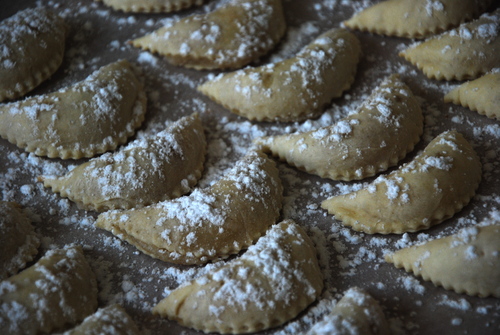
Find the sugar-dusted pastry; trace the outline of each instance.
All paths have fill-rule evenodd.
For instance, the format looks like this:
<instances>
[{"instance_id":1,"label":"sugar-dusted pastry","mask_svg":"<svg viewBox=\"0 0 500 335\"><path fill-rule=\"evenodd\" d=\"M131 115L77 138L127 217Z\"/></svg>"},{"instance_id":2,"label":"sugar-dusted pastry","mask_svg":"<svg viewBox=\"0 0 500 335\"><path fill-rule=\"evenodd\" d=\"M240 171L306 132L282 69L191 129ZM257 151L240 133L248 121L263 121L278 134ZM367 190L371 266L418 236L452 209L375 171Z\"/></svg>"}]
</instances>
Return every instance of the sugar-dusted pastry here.
<instances>
[{"instance_id":1,"label":"sugar-dusted pastry","mask_svg":"<svg viewBox=\"0 0 500 335\"><path fill-rule=\"evenodd\" d=\"M320 270L314 245L303 229L290 219L275 225L240 257L230 261L221 267L175 289L153 309L153 313L176 321L185 326L206 332L229 333L238 334L255 332L279 326L295 317L319 296L323 288L323 278Z\"/></svg>"},{"instance_id":2,"label":"sugar-dusted pastry","mask_svg":"<svg viewBox=\"0 0 500 335\"><path fill-rule=\"evenodd\" d=\"M39 178L46 186L77 203L81 207L88 210L105 211L111 209L126 209L139 207L178 197L188 192L196 184L202 173L206 150L206 142L203 127L197 113L181 119L154 136L135 140L119 151L105 154L77 167L62 177L50 176L43 176Z\"/></svg>"},{"instance_id":3,"label":"sugar-dusted pastry","mask_svg":"<svg viewBox=\"0 0 500 335\"><path fill-rule=\"evenodd\" d=\"M354 15L348 20L344 22L345 26L350 28L373 33L394 36L412 38L424 38L449 29L449 28L457 26L461 23L474 19L487 9L493 0L442 0L438 1L420 0L386 0L378 3Z\"/></svg>"},{"instance_id":4,"label":"sugar-dusted pastry","mask_svg":"<svg viewBox=\"0 0 500 335\"><path fill-rule=\"evenodd\" d=\"M366 188L347 194L333 197L323 201L322 207L346 225L351 227L355 230L371 234L376 233L382 234L412 232L428 228L450 218L467 204L475 193L481 179L481 164L479 158L472 147L462 135L455 131L447 131L436 137L412 162L408 163L386 176L380 176Z\"/></svg>"},{"instance_id":5,"label":"sugar-dusted pastry","mask_svg":"<svg viewBox=\"0 0 500 335\"><path fill-rule=\"evenodd\" d=\"M196 189L189 195L143 208L124 211L109 211L98 216L96 226L107 230L124 240L129 242L148 255L169 262L181 264L200 264L234 254L254 243L278 218L282 203L282 186L275 164L262 153L250 152L216 183L205 189Z\"/></svg>"},{"instance_id":6,"label":"sugar-dusted pastry","mask_svg":"<svg viewBox=\"0 0 500 335\"><path fill-rule=\"evenodd\" d=\"M461 293L482 297L493 296L500 299L500 224L487 226L466 228L453 235L427 242L423 244L402 249L385 256L386 261L392 263L399 268L404 268L407 272L411 272L427 281L431 281L436 285Z\"/></svg>"},{"instance_id":7,"label":"sugar-dusted pastry","mask_svg":"<svg viewBox=\"0 0 500 335\"><path fill-rule=\"evenodd\" d=\"M360 334L365 335L387 335L391 333L389 325L379 304L372 296L360 288L355 287L347 290L341 300L335 305L330 314L326 315L321 321L315 324L305 335L356 335Z\"/></svg>"},{"instance_id":8,"label":"sugar-dusted pastry","mask_svg":"<svg viewBox=\"0 0 500 335\"><path fill-rule=\"evenodd\" d=\"M452 90L444 96L444 101L448 103L452 103L466 107L490 118L495 118L500 121L500 67L475 80L467 82Z\"/></svg>"},{"instance_id":9,"label":"sugar-dusted pastry","mask_svg":"<svg viewBox=\"0 0 500 335\"><path fill-rule=\"evenodd\" d=\"M266 137L256 140L265 152L270 152L287 163L307 172L335 180L345 180L362 179L376 174L394 165L410 151L418 141L423 131L423 116L418 102L409 88L401 81L397 75L392 75L387 78L373 91L371 95L359 108L356 112L339 121L334 125L303 133Z\"/></svg>"},{"instance_id":10,"label":"sugar-dusted pastry","mask_svg":"<svg viewBox=\"0 0 500 335\"><path fill-rule=\"evenodd\" d=\"M424 72L424 74L430 78L441 80L458 80L473 79L489 71L500 64L500 39L499 35L500 15L500 8L491 13L484 13L479 19L461 25L457 28L413 45L400 53L400 55Z\"/></svg>"},{"instance_id":11,"label":"sugar-dusted pastry","mask_svg":"<svg viewBox=\"0 0 500 335\"><path fill-rule=\"evenodd\" d=\"M98 1L102 1L106 5L111 7L116 10L121 10L125 12L150 13L167 13L180 10L185 9L194 5L201 5L204 0L95 0Z\"/></svg>"},{"instance_id":12,"label":"sugar-dusted pastry","mask_svg":"<svg viewBox=\"0 0 500 335\"><path fill-rule=\"evenodd\" d=\"M109 150L114 150L118 145L126 142L127 138L135 133L135 129L139 127L144 119L146 108L146 97L141 84L129 62L122 60L103 67L96 71L84 80L71 86L49 94L28 98L22 101L0 105L0 136L6 139L29 152L42 156L78 159L85 157L90 157Z\"/></svg>"},{"instance_id":13,"label":"sugar-dusted pastry","mask_svg":"<svg viewBox=\"0 0 500 335\"><path fill-rule=\"evenodd\" d=\"M0 201L0 281L16 273L21 269L25 267L26 263L32 261L34 256L38 253L38 248L40 241L31 223L31 221L23 211L19 205L13 202L8 202Z\"/></svg>"},{"instance_id":14,"label":"sugar-dusted pastry","mask_svg":"<svg viewBox=\"0 0 500 335\"><path fill-rule=\"evenodd\" d=\"M15 15L0 22L0 44L1 48L0 57L0 101L21 97L47 79L59 68L62 62L65 48L66 27L63 19L51 11L43 8L24 9Z\"/></svg>"},{"instance_id":15,"label":"sugar-dusted pastry","mask_svg":"<svg viewBox=\"0 0 500 335\"><path fill-rule=\"evenodd\" d=\"M66 326L75 324L94 312L97 307L97 285L96 278L84 255L81 246L70 246L62 249L51 250L34 265L0 283L0 334L29 334L50 333Z\"/></svg>"},{"instance_id":16,"label":"sugar-dusted pastry","mask_svg":"<svg viewBox=\"0 0 500 335\"><path fill-rule=\"evenodd\" d=\"M95 313L89 316L79 325L71 330L66 331L61 335L139 335L141 333L134 321L120 305L116 304L107 307L98 309Z\"/></svg>"},{"instance_id":17,"label":"sugar-dusted pastry","mask_svg":"<svg viewBox=\"0 0 500 335\"><path fill-rule=\"evenodd\" d=\"M317 116L332 99L340 97L344 91L350 87L354 79L361 53L360 43L356 36L344 29L332 29L321 35L308 45L294 57L283 61L254 68L249 67L233 72L221 74L199 86L198 90L230 110L251 120L264 121L281 121L286 122L299 121Z\"/></svg>"},{"instance_id":18,"label":"sugar-dusted pastry","mask_svg":"<svg viewBox=\"0 0 500 335\"><path fill-rule=\"evenodd\" d=\"M132 41L134 46L165 56L170 63L196 69L222 69L239 68L257 59L271 50L282 37L286 29L286 25L281 0L231 0L209 13L193 15L181 19L150 34Z\"/></svg>"}]
</instances>

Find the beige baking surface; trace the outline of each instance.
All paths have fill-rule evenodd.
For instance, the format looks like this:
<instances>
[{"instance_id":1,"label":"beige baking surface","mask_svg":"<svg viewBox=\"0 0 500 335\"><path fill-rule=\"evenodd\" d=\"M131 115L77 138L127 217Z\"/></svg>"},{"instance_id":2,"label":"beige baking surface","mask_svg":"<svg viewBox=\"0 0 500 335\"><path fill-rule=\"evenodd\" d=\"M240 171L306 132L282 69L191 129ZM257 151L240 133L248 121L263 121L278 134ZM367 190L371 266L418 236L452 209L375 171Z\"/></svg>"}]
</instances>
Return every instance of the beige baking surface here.
<instances>
[{"instance_id":1,"label":"beige baking surface","mask_svg":"<svg viewBox=\"0 0 500 335\"><path fill-rule=\"evenodd\" d=\"M383 261L384 251L433 237L449 235L457 230L500 215L500 123L463 108L442 102L443 95L458 84L430 80L396 54L413 42L409 40L358 33L364 53L354 85L343 98L335 101L319 119L298 124L251 123L232 114L196 91L209 73L171 66L165 60L129 46L127 41L157 29L170 19L213 9L220 0L207 1L204 6L172 14L124 14L88 0L26 0L20 1L0 0L0 19L13 15L16 11L40 4L56 10L70 26L64 62L55 75L30 94L34 95L49 92L83 79L94 70L122 57L140 64L144 70L149 103L142 135L162 130L164 121L174 121L195 111L199 112L206 128L209 147L205 174L200 183L203 187L218 179L237 159L245 154L255 136L279 134L296 130L307 130L333 123L355 109L385 75L397 72L422 100L425 119L424 138L407 160L435 136L447 129L454 128L462 132L478 151L484 165L483 180L476 196L466 208L453 218L427 231L405 235L371 236L358 233L344 227L318 206L327 197L361 186L362 182L333 182L298 171L283 163L279 164L286 197L282 218L293 218L304 227L320 246L326 289L320 300L292 322L264 334L296 334L309 328L312 321L319 319L349 287L356 285L365 289L380 302L396 333L423 334L500 334L500 299L470 297L435 287ZM62 169L80 162L40 158L26 153L0 138L0 188L2 200L17 201L37 215L36 230L44 236L41 251L71 243L82 244L99 280L100 307L116 302L121 303L142 329L152 334L198 334L173 322L153 317L149 310L165 296L164 289L174 289L179 283L203 271L203 267L180 267L152 259L104 231L92 227L97 213L78 210L74 204L53 194L36 181L37 176L61 165ZM378 1L316 0L283 0L288 26L288 37L263 62L275 61L290 56L327 29L337 27L355 11Z\"/></svg>"}]
</instances>

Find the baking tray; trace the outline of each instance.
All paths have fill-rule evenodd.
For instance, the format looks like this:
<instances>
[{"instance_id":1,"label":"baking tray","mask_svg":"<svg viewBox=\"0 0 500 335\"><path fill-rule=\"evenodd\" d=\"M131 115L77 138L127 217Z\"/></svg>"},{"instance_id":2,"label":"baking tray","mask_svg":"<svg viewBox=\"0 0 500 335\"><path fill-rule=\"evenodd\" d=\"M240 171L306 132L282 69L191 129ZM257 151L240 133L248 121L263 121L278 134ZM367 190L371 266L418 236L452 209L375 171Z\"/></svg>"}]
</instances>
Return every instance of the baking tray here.
<instances>
[{"instance_id":1,"label":"baking tray","mask_svg":"<svg viewBox=\"0 0 500 335\"><path fill-rule=\"evenodd\" d=\"M205 187L217 180L247 151L254 137L307 130L332 124L357 108L383 78L397 72L420 99L425 117L425 130L422 140L403 162L411 160L433 137L448 129L457 129L473 144L483 163L483 180L472 202L454 217L426 231L401 235L368 235L346 228L320 208L319 203L328 197L358 188L374 178L356 182L336 182L307 174L282 163L278 163L285 190L285 200L281 218L292 218L305 228L317 244L320 251L326 286L321 298L288 324L263 334L296 334L307 329L333 306L347 288L354 286L363 287L380 302L395 334L500 334L500 299L467 296L435 286L383 261L385 252L440 236L447 236L463 228L500 217L500 207L500 128L498 122L461 107L442 103L443 95L459 83L430 80L396 54L414 41L406 39L380 36L357 32L364 53L352 88L331 104L319 118L300 123L268 123L250 122L229 112L196 91L196 86L203 82L211 72L191 70L170 65L163 58L132 47L127 41L153 31L169 21L195 13L207 12L220 5L220 1L208 1L202 6L170 14L129 14L115 11L98 2L69 0L12 1L2 0L0 4L0 20L9 17L19 10L40 5L53 9L66 20L69 27L65 56L62 66L52 77L29 94L30 96L50 92L83 79L96 69L113 61L125 58L140 65L144 73L146 89L149 99L146 120L137 136L143 136L163 129L165 125L193 112L200 112L209 143L205 172L197 187ZM80 210L73 203L54 194L36 181L40 174L57 171L62 172L85 161L65 161L33 156L0 138L0 188L3 200L19 202L32 213L36 229L43 237L40 253L71 243L83 245L88 259L97 275L99 286L99 305L104 306L116 302L121 303L143 331L150 334L194 334L198 332L152 315L151 308L171 290L184 281L194 278L213 266L179 266L156 260L139 252L132 246L93 226L97 213ZM314 0L283 0L288 29L284 41L258 63L272 62L290 57L322 32L339 25L355 12L378 1Z\"/></svg>"}]
</instances>

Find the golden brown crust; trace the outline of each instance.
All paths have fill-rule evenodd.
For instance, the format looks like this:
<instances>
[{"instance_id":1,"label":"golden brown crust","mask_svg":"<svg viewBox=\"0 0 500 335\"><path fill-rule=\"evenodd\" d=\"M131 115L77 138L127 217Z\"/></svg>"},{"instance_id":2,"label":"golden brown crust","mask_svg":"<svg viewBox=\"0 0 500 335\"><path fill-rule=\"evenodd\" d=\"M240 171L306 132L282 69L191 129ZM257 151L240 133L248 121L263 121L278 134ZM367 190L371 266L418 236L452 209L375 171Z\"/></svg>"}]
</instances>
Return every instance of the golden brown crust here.
<instances>
[{"instance_id":1,"label":"golden brown crust","mask_svg":"<svg viewBox=\"0 0 500 335\"><path fill-rule=\"evenodd\" d=\"M500 224L481 227L469 227L454 235L430 241L420 245L402 249L385 256L386 261L392 263L399 268L404 268L407 272L411 272L427 281L431 281L437 286L441 286L446 289L470 295L477 295L481 297L493 296L500 299L500 285L498 285L500 278Z\"/></svg>"},{"instance_id":2,"label":"golden brown crust","mask_svg":"<svg viewBox=\"0 0 500 335\"><path fill-rule=\"evenodd\" d=\"M164 27L150 34L132 41L134 46L165 56L171 64L197 69L231 69L240 68L264 55L275 46L285 33L286 25L281 0L231 0L230 2L209 13L190 16L182 19L169 26Z\"/></svg>"},{"instance_id":3,"label":"golden brown crust","mask_svg":"<svg viewBox=\"0 0 500 335\"><path fill-rule=\"evenodd\" d=\"M370 97L362 104L356 113L352 114L341 120L334 125L303 133L267 137L256 140L265 152L269 152L297 168L322 177L337 180L357 180L372 176L393 166L409 152L413 149L423 131L423 116L418 102L409 88L401 81L397 75L392 75L384 80L372 93Z\"/></svg>"},{"instance_id":4,"label":"golden brown crust","mask_svg":"<svg viewBox=\"0 0 500 335\"><path fill-rule=\"evenodd\" d=\"M105 154L77 167L64 176L60 177L50 176L43 176L39 178L45 186L77 203L80 207L88 210L105 211L111 209L127 209L141 207L170 199L176 198L190 191L202 174L206 151L206 142L203 127L197 113L180 119L168 128L149 138L135 140L118 152Z\"/></svg>"},{"instance_id":5,"label":"golden brown crust","mask_svg":"<svg viewBox=\"0 0 500 335\"><path fill-rule=\"evenodd\" d=\"M126 141L143 122L146 109L146 97L143 88L130 63L126 60L122 60L103 67L84 80L69 87L56 92L11 103L0 106L0 135L21 148L40 156L57 157L64 159L76 159L93 156L115 148Z\"/></svg>"},{"instance_id":6,"label":"golden brown crust","mask_svg":"<svg viewBox=\"0 0 500 335\"><path fill-rule=\"evenodd\" d=\"M207 189L196 189L189 195L143 208L124 211L110 211L102 214L97 218L96 226L107 230L134 245L140 250L153 257L169 262L183 264L200 264L234 254L254 243L277 220L282 204L282 186L275 164L263 154L251 152L241 160L224 177Z\"/></svg>"},{"instance_id":7,"label":"golden brown crust","mask_svg":"<svg viewBox=\"0 0 500 335\"><path fill-rule=\"evenodd\" d=\"M479 158L470 144L457 131L447 131L437 137L412 161L386 176L380 176L369 186L359 191L330 198L322 202L322 207L346 225L351 226L354 230L361 231L371 234L378 233L382 234L412 232L428 228L441 222L451 217L468 203L475 193L481 179L481 164Z\"/></svg>"},{"instance_id":8,"label":"golden brown crust","mask_svg":"<svg viewBox=\"0 0 500 335\"><path fill-rule=\"evenodd\" d=\"M320 295L323 288L323 280L314 245L303 229L291 220L286 220L274 226L239 258L229 262L222 267L176 289L153 309L153 313L177 321L182 325L206 332L231 333L235 334L256 332L279 326L295 317L316 299Z\"/></svg>"},{"instance_id":9,"label":"golden brown crust","mask_svg":"<svg viewBox=\"0 0 500 335\"><path fill-rule=\"evenodd\" d=\"M332 99L340 97L345 90L349 89L354 80L358 62L361 56L361 48L360 43L356 36L344 29L332 29L322 34L300 52L295 57L279 62L254 68L247 68L234 72L223 74L199 86L198 90L230 110L251 120L291 122L304 120L318 116Z\"/></svg>"},{"instance_id":10,"label":"golden brown crust","mask_svg":"<svg viewBox=\"0 0 500 335\"><path fill-rule=\"evenodd\" d=\"M195 5L201 5L205 0L95 0L98 1L102 1L106 5L111 7L116 10L120 10L125 12L146 13L168 13L185 9Z\"/></svg>"}]
</instances>

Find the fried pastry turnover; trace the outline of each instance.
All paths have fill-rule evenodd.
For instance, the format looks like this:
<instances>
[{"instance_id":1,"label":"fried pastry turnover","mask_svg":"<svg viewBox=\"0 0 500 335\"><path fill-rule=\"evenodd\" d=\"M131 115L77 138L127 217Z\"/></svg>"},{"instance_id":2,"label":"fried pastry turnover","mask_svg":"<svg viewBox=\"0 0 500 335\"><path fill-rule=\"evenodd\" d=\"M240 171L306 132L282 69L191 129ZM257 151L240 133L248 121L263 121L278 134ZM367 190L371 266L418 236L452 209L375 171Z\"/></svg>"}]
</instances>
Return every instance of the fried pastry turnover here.
<instances>
[{"instance_id":1,"label":"fried pastry turnover","mask_svg":"<svg viewBox=\"0 0 500 335\"><path fill-rule=\"evenodd\" d=\"M11 275L15 274L21 269L25 267L27 262L32 261L34 256L38 253L38 248L40 240L33 227L30 220L17 203L0 201L0 281Z\"/></svg>"},{"instance_id":2,"label":"fried pastry turnover","mask_svg":"<svg viewBox=\"0 0 500 335\"><path fill-rule=\"evenodd\" d=\"M281 0L231 0L220 7L209 13L190 16L183 18L148 35L136 39L131 42L134 46L162 55L172 64L197 69L231 69L240 68L259 58L271 50L284 35L286 26Z\"/></svg>"},{"instance_id":3,"label":"fried pastry turnover","mask_svg":"<svg viewBox=\"0 0 500 335\"><path fill-rule=\"evenodd\" d=\"M288 122L299 121L318 116L326 105L330 103L332 99L340 97L351 85L354 81L358 63L361 56L361 48L360 43L356 36L344 29L333 29L322 34L307 46L294 57L286 60L254 68L250 67L233 72L221 74L199 86L198 90L234 113L241 115L251 120L264 121L277 121Z\"/></svg>"},{"instance_id":4,"label":"fried pastry turnover","mask_svg":"<svg viewBox=\"0 0 500 335\"><path fill-rule=\"evenodd\" d=\"M97 284L95 275L85 257L80 246L69 246L61 249L51 250L34 265L0 283L0 334L29 334L50 333L66 326L76 324L95 311L97 307Z\"/></svg>"},{"instance_id":5,"label":"fried pastry turnover","mask_svg":"<svg viewBox=\"0 0 500 335\"><path fill-rule=\"evenodd\" d=\"M200 264L234 254L254 243L278 218L282 203L282 186L275 163L262 154L251 151L217 182L205 189L195 189L190 195L152 205L144 208L124 211L111 211L100 214L96 222L96 226L109 231L133 245L146 254L164 261L181 264Z\"/></svg>"},{"instance_id":6,"label":"fried pastry turnover","mask_svg":"<svg viewBox=\"0 0 500 335\"><path fill-rule=\"evenodd\" d=\"M317 253L314 245L303 229L290 219L275 225L240 257L205 275L181 286L174 290L153 309L153 313L176 321L185 326L206 332L229 333L238 334L255 332L279 326L292 319L318 298L323 288L323 276L318 264Z\"/></svg>"},{"instance_id":7,"label":"fried pastry turnover","mask_svg":"<svg viewBox=\"0 0 500 335\"><path fill-rule=\"evenodd\" d=\"M386 176L380 176L373 182L365 188L351 193L333 197L322 202L322 207L332 214L345 225L350 226L355 230L371 234L376 233L382 234L412 232L428 228L441 222L451 217L466 205L474 195L481 179L481 165L480 160L472 147L462 135L455 131L448 131L441 134L431 141L424 150L413 160Z\"/></svg>"},{"instance_id":8,"label":"fried pastry turnover","mask_svg":"<svg viewBox=\"0 0 500 335\"><path fill-rule=\"evenodd\" d=\"M297 168L324 178L346 181L365 178L381 172L394 165L413 149L423 131L423 118L420 105L410 89L401 81L397 75L392 75L387 78L374 90L369 98L361 105L357 111L333 125L303 133L265 137L256 140L264 152L269 152Z\"/></svg>"},{"instance_id":9,"label":"fried pastry turnover","mask_svg":"<svg viewBox=\"0 0 500 335\"><path fill-rule=\"evenodd\" d=\"M62 18L51 11L44 8L36 8L21 10L13 16L0 22L0 44L1 48L0 57L0 101L19 98L49 78L60 66L62 62L65 48L66 26Z\"/></svg>"},{"instance_id":10,"label":"fried pastry turnover","mask_svg":"<svg viewBox=\"0 0 500 335\"><path fill-rule=\"evenodd\" d=\"M470 295L483 297L492 296L500 298L500 223L488 226L464 228L456 234L446 237L433 240L420 245L410 247L399 250L385 256L386 261L392 263L399 268L404 268L407 272L411 272L427 281L431 281L437 286L441 286L446 289Z\"/></svg>"},{"instance_id":11,"label":"fried pastry turnover","mask_svg":"<svg viewBox=\"0 0 500 335\"><path fill-rule=\"evenodd\" d=\"M370 294L359 288L355 287L347 290L341 300L339 300L330 313L324 317L321 321L313 325L313 326L305 335L353 335L357 334L370 335L387 335L391 334L389 324L378 302Z\"/></svg>"},{"instance_id":12,"label":"fried pastry turnover","mask_svg":"<svg viewBox=\"0 0 500 335\"><path fill-rule=\"evenodd\" d=\"M474 79L500 64L500 8L493 12L481 15L479 19L461 25L457 28L413 45L400 53L401 56L421 70L429 78L441 80L459 80Z\"/></svg>"},{"instance_id":13,"label":"fried pastry turnover","mask_svg":"<svg viewBox=\"0 0 500 335\"><path fill-rule=\"evenodd\" d=\"M103 211L111 209L125 209L141 207L169 199L176 198L188 192L196 183L202 174L206 151L206 141L202 124L197 114L182 118L168 128L149 138L143 138L135 140L117 152L107 153L75 168L62 177L48 176L43 176L39 178L45 186L77 203L80 207L88 210Z\"/></svg>"},{"instance_id":14,"label":"fried pastry turnover","mask_svg":"<svg viewBox=\"0 0 500 335\"><path fill-rule=\"evenodd\" d=\"M500 109L497 107L500 106L500 68L498 68L477 79L465 83L461 85L449 92L444 97L444 101L448 103L452 103L466 107L490 118L494 118L500 121Z\"/></svg>"},{"instance_id":15,"label":"fried pastry turnover","mask_svg":"<svg viewBox=\"0 0 500 335\"><path fill-rule=\"evenodd\" d=\"M344 23L345 27L378 34L410 38L424 38L449 29L455 27L464 22L474 19L486 10L493 0L460 0L462 1L450 0L431 1L425 0L386 0L378 3L356 14Z\"/></svg>"},{"instance_id":16,"label":"fried pastry turnover","mask_svg":"<svg viewBox=\"0 0 500 335\"><path fill-rule=\"evenodd\" d=\"M201 5L204 0L95 0L98 1L102 1L106 5L111 7L116 10L120 10L125 12L146 13L168 13L188 8L195 5Z\"/></svg>"},{"instance_id":17,"label":"fried pastry turnover","mask_svg":"<svg viewBox=\"0 0 500 335\"><path fill-rule=\"evenodd\" d=\"M142 85L130 63L126 60L122 60L103 67L96 71L84 80L71 86L49 94L28 98L22 101L0 105L0 136L21 148L40 156L78 159L95 155L115 148L126 141L142 123L146 110L146 97Z\"/></svg>"}]
</instances>

